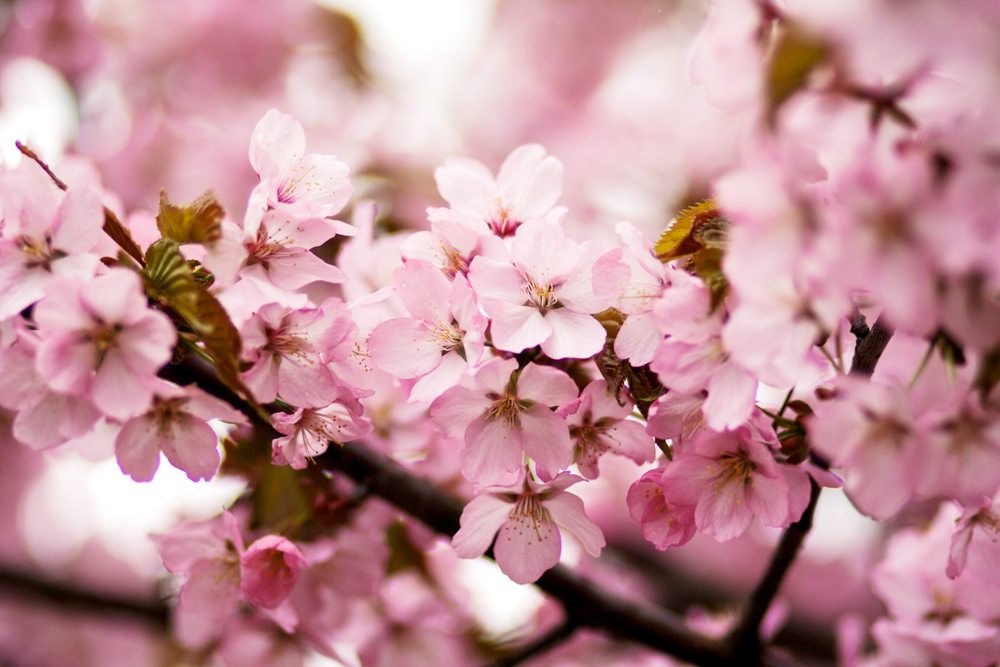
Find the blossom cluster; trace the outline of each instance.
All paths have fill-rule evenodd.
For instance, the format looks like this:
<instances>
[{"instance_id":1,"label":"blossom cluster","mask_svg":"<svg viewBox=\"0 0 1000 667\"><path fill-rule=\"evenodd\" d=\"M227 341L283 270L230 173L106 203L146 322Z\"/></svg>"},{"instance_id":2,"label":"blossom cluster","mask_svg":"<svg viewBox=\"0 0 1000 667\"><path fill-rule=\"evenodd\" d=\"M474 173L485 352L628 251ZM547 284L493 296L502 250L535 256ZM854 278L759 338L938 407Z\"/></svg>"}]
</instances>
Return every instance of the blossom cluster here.
<instances>
[{"instance_id":1,"label":"blossom cluster","mask_svg":"<svg viewBox=\"0 0 1000 667\"><path fill-rule=\"evenodd\" d=\"M630 461L624 509L655 550L683 546L700 533L722 543L740 537L754 525L787 529L812 510L821 487L841 487L860 514L888 521L928 500L942 503L928 530L897 532L872 580L889 613L873 626L880 664L991 664L1000 649L995 568L1000 517L1000 236L995 125L982 102L1000 97L1000 79L964 40L949 41L930 57L901 47L891 60L851 20L890 8L792 11L743 0L716 4L691 53L691 73L713 103L731 111L743 134L741 156L653 234L626 220L587 239L563 198L564 165L537 143L516 147L495 171L474 159L450 157L433 172L440 200L416 231L395 231L374 202L355 196L350 167L334 155L309 152L300 120L272 108L249 137L248 163L257 177L241 218L228 215L211 193L183 206L162 195L158 211L126 211L97 178L76 174L65 183L38 158L0 171L0 405L12 413L12 436L32 449L71 448L99 439L133 481L151 481L164 458L194 481L232 474L248 481L248 490L232 509L207 522L185 523L156 539L166 570L181 578L175 623L176 637L186 649L215 651L229 664L252 664L267 655L299 660L311 650L342 661L337 642L352 639L364 664L404 664L399 655L445 656L461 665L474 652L472 624L450 592L436 595L454 560L490 555L513 582L532 584L567 557L567 539L597 558L609 541L584 500L610 455ZM427 532L338 478L326 462L328 449L357 440L468 499L449 550L436 549ZM962 26L976 36L997 16L984 5L970 3ZM894 339L874 373L865 346L891 330ZM923 7L894 36L954 13ZM209 372L217 384L200 386L191 368Z\"/></svg>"}]
</instances>

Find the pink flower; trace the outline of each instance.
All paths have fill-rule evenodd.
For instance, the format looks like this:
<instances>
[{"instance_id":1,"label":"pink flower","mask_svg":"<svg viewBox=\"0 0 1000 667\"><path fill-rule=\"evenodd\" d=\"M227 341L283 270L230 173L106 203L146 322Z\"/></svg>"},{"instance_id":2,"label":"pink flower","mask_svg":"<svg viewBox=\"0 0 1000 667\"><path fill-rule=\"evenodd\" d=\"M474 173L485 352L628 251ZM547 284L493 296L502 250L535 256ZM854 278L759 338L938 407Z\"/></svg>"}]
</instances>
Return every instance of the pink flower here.
<instances>
[{"instance_id":1,"label":"pink flower","mask_svg":"<svg viewBox=\"0 0 1000 667\"><path fill-rule=\"evenodd\" d=\"M241 573L241 557L244 547L237 520L232 514L226 512L221 516L208 521L184 523L176 527L168 534L155 537L164 566L169 572L185 576L185 580L180 589L176 617L176 630L178 638L187 646L200 647L221 636L240 599Z\"/></svg>"},{"instance_id":2,"label":"pink flower","mask_svg":"<svg viewBox=\"0 0 1000 667\"><path fill-rule=\"evenodd\" d=\"M251 165L260 177L260 181L251 194L244 225L246 234L251 238L257 238L258 226L267 210L274 209L292 218L324 218L340 211L346 203L351 192L347 165L331 155L305 154L305 134L301 123L293 117L271 108L258 123L252 134L249 155Z\"/></svg>"},{"instance_id":3,"label":"pink flower","mask_svg":"<svg viewBox=\"0 0 1000 667\"><path fill-rule=\"evenodd\" d=\"M528 363L520 372L514 359L495 359L481 366L470 380L445 392L431 404L430 414L439 427L449 436L465 436L465 447L461 453L461 467L464 477L483 486L498 484L515 484L523 475L525 453L535 461L542 475L549 476L569 466L572 461L572 444L566 422L549 408L569 402L577 397L577 387L567 374L555 368Z\"/></svg>"},{"instance_id":4,"label":"pink flower","mask_svg":"<svg viewBox=\"0 0 1000 667\"><path fill-rule=\"evenodd\" d=\"M995 544L1000 540L1000 503L996 503L990 497L982 497L978 503L965 508L956 523L956 528L951 540L946 571L948 578L954 579L960 576L966 565L970 546L975 535L979 534L985 536L987 540Z\"/></svg>"},{"instance_id":5,"label":"pink flower","mask_svg":"<svg viewBox=\"0 0 1000 667\"><path fill-rule=\"evenodd\" d=\"M700 280L690 277L684 278L676 271L671 285L653 308L653 315L660 329L667 337L655 351L650 367L667 389L690 395L708 392L703 408L706 424L716 430L736 428L745 422L753 411L757 385L756 379L731 358L724 347L721 334L722 322L721 308L710 313L710 297L707 289Z\"/></svg>"},{"instance_id":6,"label":"pink flower","mask_svg":"<svg viewBox=\"0 0 1000 667\"><path fill-rule=\"evenodd\" d=\"M576 446L575 461L582 476L587 479L595 479L599 475L598 460L603 454L610 452L627 457L639 465L653 461L654 451L652 440L641 423L625 419L632 413L633 405L629 400L622 406L608 392L607 383L603 380L597 380L590 383L583 391L578 400L559 411L566 414L566 421L570 429L570 436Z\"/></svg>"},{"instance_id":7,"label":"pink flower","mask_svg":"<svg viewBox=\"0 0 1000 667\"><path fill-rule=\"evenodd\" d=\"M395 291L413 317L392 319L381 323L371 333L368 344L374 365L398 378L419 378L409 394L412 400L431 401L458 382L470 364L475 365L483 355L483 336L486 324L485 319L478 311L472 290L464 277L456 276L450 283L440 271L423 261L409 260L394 276Z\"/></svg>"},{"instance_id":8,"label":"pink flower","mask_svg":"<svg viewBox=\"0 0 1000 667\"><path fill-rule=\"evenodd\" d=\"M744 533L755 516L766 526L786 527L799 518L807 505L810 493L808 474L801 468L776 462L772 447L776 447L777 440L772 431L744 425L737 430L723 433L703 432L666 467L661 481L668 503L695 507L695 525L699 531L713 536L719 541L726 541Z\"/></svg>"},{"instance_id":9,"label":"pink flower","mask_svg":"<svg viewBox=\"0 0 1000 667\"><path fill-rule=\"evenodd\" d=\"M277 607L289 596L306 564L305 558L299 548L286 538L276 535L268 535L258 539L248 547L241 557L242 575L240 590L249 602L259 607L270 609Z\"/></svg>"},{"instance_id":10,"label":"pink flower","mask_svg":"<svg viewBox=\"0 0 1000 667\"><path fill-rule=\"evenodd\" d=\"M653 253L652 245L635 226L627 222L621 222L615 227L623 247L601 257L594 266L593 283L595 293L627 316L615 339L614 352L620 358L637 367L648 364L663 337L652 314L652 309L665 286L669 284L668 269Z\"/></svg>"},{"instance_id":11,"label":"pink flower","mask_svg":"<svg viewBox=\"0 0 1000 667\"><path fill-rule=\"evenodd\" d=\"M195 387L181 388L164 382L157 387L151 408L146 413L132 418L123 425L115 440L116 457L122 471L136 481L150 481L158 469L161 451L173 466L186 472L191 481L212 479L220 462L217 435L207 422L211 419L220 419L236 424L245 423L245 417L222 401Z\"/></svg>"},{"instance_id":12,"label":"pink flower","mask_svg":"<svg viewBox=\"0 0 1000 667\"><path fill-rule=\"evenodd\" d=\"M272 462L276 465L288 465L295 469L304 469L309 460L325 452L330 443L344 443L367 435L372 429L370 420L364 416L361 404L349 391L341 389L338 398L328 406L320 408L299 408L293 413L275 413L272 417L272 425L285 436L272 440Z\"/></svg>"},{"instance_id":13,"label":"pink flower","mask_svg":"<svg viewBox=\"0 0 1000 667\"><path fill-rule=\"evenodd\" d=\"M315 217L305 219L294 217L284 210L271 210L264 214L254 235L246 237L243 242L245 258L244 266L239 275L272 284L280 289L293 291L315 281L334 283L344 282L346 277L343 271L335 265L326 262L314 254L308 249L321 245L339 233L343 235L354 235L354 227L338 221Z\"/></svg>"},{"instance_id":14,"label":"pink flower","mask_svg":"<svg viewBox=\"0 0 1000 667\"><path fill-rule=\"evenodd\" d=\"M664 492L663 469L655 469L647 472L629 487L626 500L631 518L640 524L643 536L660 551L672 546L681 546L687 543L697 531L695 523L695 507L690 505L678 505L669 501Z\"/></svg>"},{"instance_id":15,"label":"pink flower","mask_svg":"<svg viewBox=\"0 0 1000 667\"><path fill-rule=\"evenodd\" d=\"M165 315L148 307L138 276L128 269L114 269L88 283L54 281L46 291L46 296L35 308L33 316L38 326L40 339L35 368L51 389L58 392L87 397L105 414L117 419L127 419L148 409L152 399L158 370L170 359L177 334Z\"/></svg>"},{"instance_id":16,"label":"pink flower","mask_svg":"<svg viewBox=\"0 0 1000 667\"><path fill-rule=\"evenodd\" d=\"M289 310L277 304L263 306L243 328L244 355L253 365L241 375L260 402L270 402L280 395L282 399L297 407L324 407L337 397L339 390L338 382L328 366L329 362L345 358L349 354L356 328L347 309L339 299L330 298L318 308Z\"/></svg>"},{"instance_id":17,"label":"pink flower","mask_svg":"<svg viewBox=\"0 0 1000 667\"><path fill-rule=\"evenodd\" d=\"M885 519L896 513L913 495L922 476L922 461L925 457L925 435L915 422L910 400L905 389L897 384L889 385L846 376L838 381L836 399L820 402L815 406L816 414L807 423L811 446L834 466L844 467L845 492L860 512L878 519Z\"/></svg>"},{"instance_id":18,"label":"pink flower","mask_svg":"<svg viewBox=\"0 0 1000 667\"><path fill-rule=\"evenodd\" d=\"M568 473L562 473L545 486L528 479L520 493L498 492L480 494L467 504L461 516L461 529L453 536L452 545L460 558L475 558L485 553L496 538L494 555L501 570L517 584L534 583L545 571L557 565L561 551L561 529L573 535L590 555L597 557L606 543L599 527L586 516L582 499L564 490L582 479Z\"/></svg>"},{"instance_id":19,"label":"pink flower","mask_svg":"<svg viewBox=\"0 0 1000 667\"><path fill-rule=\"evenodd\" d=\"M35 351L38 343L37 338L31 331L20 331L18 340L9 347L0 350L0 367L3 371L3 380L0 384L0 405L16 413L13 420L12 433L17 440L34 449L44 449L60 445L69 440L87 433L101 417L101 413L84 397L52 391L38 374L35 365Z\"/></svg>"},{"instance_id":20,"label":"pink flower","mask_svg":"<svg viewBox=\"0 0 1000 667\"><path fill-rule=\"evenodd\" d=\"M98 256L91 253L101 239L104 216L102 204L96 193L89 188L73 188L63 196L48 181L48 177L33 164L25 163L20 170L4 174L3 188L0 192L4 217L0 242L0 321L9 318L42 298L47 284L55 276L65 276L85 280L92 278L99 266Z\"/></svg>"},{"instance_id":21,"label":"pink flower","mask_svg":"<svg viewBox=\"0 0 1000 667\"><path fill-rule=\"evenodd\" d=\"M594 294L592 284L592 267L601 249L593 243L581 247L567 238L559 225L547 223L521 226L513 238L509 259L500 260L481 255L472 261L469 277L482 306L491 319L492 344L499 349L515 353L538 344L549 358L587 358L601 351L606 337L605 329L589 314L601 311L605 306Z\"/></svg>"},{"instance_id":22,"label":"pink flower","mask_svg":"<svg viewBox=\"0 0 1000 667\"><path fill-rule=\"evenodd\" d=\"M553 207L561 194L563 171L561 163L555 158L546 155L544 148L533 143L516 148L502 164L496 179L482 163L466 158L448 158L444 165L435 170L435 177L440 193L450 205L450 209L429 209L430 218L456 222L475 230L480 234L491 233L502 238L513 235L521 224L533 222L559 222L567 210L562 207Z\"/></svg>"}]
</instances>

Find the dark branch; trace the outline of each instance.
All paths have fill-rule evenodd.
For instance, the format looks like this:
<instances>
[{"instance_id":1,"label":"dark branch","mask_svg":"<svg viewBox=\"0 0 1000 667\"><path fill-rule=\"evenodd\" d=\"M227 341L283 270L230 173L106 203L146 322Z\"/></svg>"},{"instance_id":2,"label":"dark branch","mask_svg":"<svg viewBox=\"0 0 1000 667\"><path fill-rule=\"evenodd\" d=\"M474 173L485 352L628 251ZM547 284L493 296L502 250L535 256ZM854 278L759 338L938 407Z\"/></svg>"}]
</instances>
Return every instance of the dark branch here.
<instances>
[{"instance_id":1,"label":"dark branch","mask_svg":"<svg viewBox=\"0 0 1000 667\"><path fill-rule=\"evenodd\" d=\"M811 490L809 502L801 517L785 531L763 577L752 594L738 625L734 629L730 636L734 655L745 660L750 665L760 652L760 641L759 628L764 617L779 589L788 571L795 560L808 533L812 527L814 514L821 488L815 481L810 480Z\"/></svg>"},{"instance_id":2,"label":"dark branch","mask_svg":"<svg viewBox=\"0 0 1000 667\"><path fill-rule=\"evenodd\" d=\"M870 376L873 372L877 363L893 334L894 330L885 319L885 315L880 315L866 336L858 340L856 345L850 374Z\"/></svg>"},{"instance_id":3,"label":"dark branch","mask_svg":"<svg viewBox=\"0 0 1000 667\"><path fill-rule=\"evenodd\" d=\"M679 617L667 611L621 598L558 564L542 576L535 585L561 602L569 618L578 626L589 626L675 656L683 660L710 667L730 664L717 641L703 636L687 628ZM371 494L382 498L439 533L450 536L457 532L464 502L428 481L413 474L398 463L360 443L348 443L343 446L331 446L316 462L324 467L340 473L365 486ZM227 402L250 417L254 410L215 378L207 367L192 358L188 358L160 373L175 382L196 383L204 390ZM278 437L277 432L258 417L251 417L263 437Z\"/></svg>"},{"instance_id":4,"label":"dark branch","mask_svg":"<svg viewBox=\"0 0 1000 667\"><path fill-rule=\"evenodd\" d=\"M169 622L169 609L165 603L153 600L143 601L77 588L64 583L45 579L12 569L0 568L0 590L6 595L22 598L27 601L37 600L71 611L86 613L89 617L102 616L119 620L126 618L134 619L159 629L165 629Z\"/></svg>"},{"instance_id":5,"label":"dark branch","mask_svg":"<svg viewBox=\"0 0 1000 667\"><path fill-rule=\"evenodd\" d=\"M544 653L570 638L576 629L576 625L570 618L533 641L505 655L491 663L490 667L513 667Z\"/></svg>"}]
</instances>

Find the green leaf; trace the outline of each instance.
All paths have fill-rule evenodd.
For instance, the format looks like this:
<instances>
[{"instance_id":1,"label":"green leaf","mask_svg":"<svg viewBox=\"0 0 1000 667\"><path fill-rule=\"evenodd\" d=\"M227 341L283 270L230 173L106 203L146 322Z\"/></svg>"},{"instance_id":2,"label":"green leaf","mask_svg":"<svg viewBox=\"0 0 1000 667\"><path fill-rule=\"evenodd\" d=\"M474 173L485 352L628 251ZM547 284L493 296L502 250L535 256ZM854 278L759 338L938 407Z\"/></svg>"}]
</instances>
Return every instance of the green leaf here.
<instances>
[{"instance_id":1,"label":"green leaf","mask_svg":"<svg viewBox=\"0 0 1000 667\"><path fill-rule=\"evenodd\" d=\"M148 295L154 300L174 313L187 324L203 345L206 352L211 356L220 379L255 406L252 395L239 378L239 362L241 351L241 342L239 334L222 305L195 277L190 266L180 252L177 240L162 238L152 244L147 251L144 274Z\"/></svg>"},{"instance_id":2,"label":"green leaf","mask_svg":"<svg viewBox=\"0 0 1000 667\"><path fill-rule=\"evenodd\" d=\"M158 228L162 236L182 244L191 243L212 244L221 237L221 223L224 217L224 210L210 190L186 206L178 206L170 202L165 191L160 192L159 212L156 219Z\"/></svg>"},{"instance_id":3,"label":"green leaf","mask_svg":"<svg viewBox=\"0 0 1000 667\"><path fill-rule=\"evenodd\" d=\"M806 84L811 73L828 59L830 52L826 44L802 28L793 24L787 24L774 46L765 77L766 112L769 126L773 127L778 112L783 104Z\"/></svg>"}]
</instances>

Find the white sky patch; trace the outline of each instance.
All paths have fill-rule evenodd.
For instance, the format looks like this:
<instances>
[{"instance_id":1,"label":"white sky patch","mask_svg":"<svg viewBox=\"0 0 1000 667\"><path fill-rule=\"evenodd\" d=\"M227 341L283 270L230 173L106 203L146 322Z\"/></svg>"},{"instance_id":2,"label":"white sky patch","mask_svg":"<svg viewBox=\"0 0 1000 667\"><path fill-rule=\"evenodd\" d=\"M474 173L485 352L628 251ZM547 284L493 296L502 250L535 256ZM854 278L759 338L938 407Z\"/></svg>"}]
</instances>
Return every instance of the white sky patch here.
<instances>
[{"instance_id":1,"label":"white sky patch","mask_svg":"<svg viewBox=\"0 0 1000 667\"><path fill-rule=\"evenodd\" d=\"M109 551L131 565L138 574L155 577L160 571L160 560L155 545L148 538L149 533L166 532L182 519L206 519L217 515L237 497L243 488L243 483L231 478L216 478L209 482L192 483L184 473L163 460L152 482L138 484L122 473L114 458L93 463L73 453L47 456L45 472L38 477L26 496L20 512L20 526L30 555L42 565L58 569L70 563L89 539L96 539Z\"/></svg>"},{"instance_id":2,"label":"white sky patch","mask_svg":"<svg viewBox=\"0 0 1000 667\"><path fill-rule=\"evenodd\" d=\"M44 159L53 161L60 156L76 135L78 127L76 104L74 94L66 81L58 71L40 61L30 58L16 58L5 64L0 71L0 159L5 165L14 166L20 162L21 156L14 143L19 140L29 146Z\"/></svg>"},{"instance_id":3,"label":"white sky patch","mask_svg":"<svg viewBox=\"0 0 1000 667\"><path fill-rule=\"evenodd\" d=\"M455 575L460 585L468 591L470 600L469 608L480 625L488 633L495 636L507 634L517 629L537 612L544 602L544 596L533 586L524 586L516 584L504 575L493 561L483 558L459 561Z\"/></svg>"}]
</instances>

